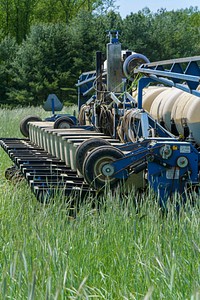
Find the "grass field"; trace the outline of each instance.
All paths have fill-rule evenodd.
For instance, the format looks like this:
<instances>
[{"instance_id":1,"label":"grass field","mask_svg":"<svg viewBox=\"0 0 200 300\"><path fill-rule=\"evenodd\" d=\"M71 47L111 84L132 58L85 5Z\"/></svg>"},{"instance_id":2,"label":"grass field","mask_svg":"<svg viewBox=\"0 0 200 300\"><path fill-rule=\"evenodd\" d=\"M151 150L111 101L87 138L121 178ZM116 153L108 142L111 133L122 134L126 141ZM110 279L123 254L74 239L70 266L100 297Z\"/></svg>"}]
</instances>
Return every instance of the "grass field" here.
<instances>
[{"instance_id":1,"label":"grass field","mask_svg":"<svg viewBox=\"0 0 200 300\"><path fill-rule=\"evenodd\" d=\"M171 203L167 216L162 216L154 198L150 191L139 201L135 192L131 191L123 200L118 192L113 196L109 191L105 193L98 211L93 208L89 198L79 209L76 219L69 218L69 209L63 199L55 199L54 203L45 206L38 203L25 182L14 184L4 179L4 171L11 163L7 155L0 148L0 299L26 299L30 300L71 299L146 299L188 299L195 300L200 299L200 202L198 197L194 196L194 205L187 204L178 216ZM19 122L25 116L32 113L42 116L46 114L41 109L26 108L28 109L0 110L0 137L20 137Z\"/></svg>"}]
</instances>

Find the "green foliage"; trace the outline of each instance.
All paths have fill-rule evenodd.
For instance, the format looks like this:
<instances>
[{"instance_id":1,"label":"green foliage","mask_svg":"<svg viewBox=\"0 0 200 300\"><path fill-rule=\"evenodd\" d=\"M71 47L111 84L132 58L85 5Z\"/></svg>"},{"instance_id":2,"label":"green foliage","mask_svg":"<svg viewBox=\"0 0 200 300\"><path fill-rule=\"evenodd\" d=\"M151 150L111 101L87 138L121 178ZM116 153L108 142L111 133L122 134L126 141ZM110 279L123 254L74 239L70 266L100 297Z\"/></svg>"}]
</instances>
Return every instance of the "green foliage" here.
<instances>
[{"instance_id":1,"label":"green foliage","mask_svg":"<svg viewBox=\"0 0 200 300\"><path fill-rule=\"evenodd\" d=\"M66 94L61 88L74 84L74 79L71 70L73 67L73 48L71 45L71 34L69 30L67 30L66 25L59 24L51 25L39 25L32 27L30 34L22 44L16 55L16 59L12 62L12 68L13 84L8 93L8 101L23 105L31 105L29 104L37 105L41 103L45 100L49 93L55 93L65 101Z\"/></svg>"},{"instance_id":2,"label":"green foliage","mask_svg":"<svg viewBox=\"0 0 200 300\"><path fill-rule=\"evenodd\" d=\"M137 13L132 13L124 19L122 37L122 43L128 48L144 54L152 61L175 58L197 55L199 50L199 43L198 39L199 33L199 25L198 27L199 14L197 8L184 9L186 10L169 11L169 12L164 9L159 10L159 11L153 15L147 7Z\"/></svg>"},{"instance_id":3,"label":"green foliage","mask_svg":"<svg viewBox=\"0 0 200 300\"><path fill-rule=\"evenodd\" d=\"M154 55L157 57L160 55L159 59L165 59L183 57L197 55L197 50L199 46L198 37L199 33L199 29L195 28L191 23L191 16L196 11L192 9L181 10L168 12L162 11L157 15L155 16L153 24L152 37L155 42L156 40L156 51ZM165 36L161 40L160 36Z\"/></svg>"},{"instance_id":4,"label":"green foliage","mask_svg":"<svg viewBox=\"0 0 200 300\"><path fill-rule=\"evenodd\" d=\"M126 49L133 50L136 52L142 53L148 57L150 52L152 40L151 36L149 33L150 29L152 25L152 20L153 16L149 9L145 9L141 11L140 11L136 14L131 13L130 15L126 17L123 23L122 38L122 42L124 45Z\"/></svg>"},{"instance_id":5,"label":"green foliage","mask_svg":"<svg viewBox=\"0 0 200 300\"><path fill-rule=\"evenodd\" d=\"M121 31L120 39L123 49L128 49L145 55L152 61L198 55L200 50L199 33L200 14L198 9L191 7L187 9L167 12L164 8L153 14L147 7L137 13L132 13L123 20L117 11L114 0L72 0L47 0L41 1L31 0L15 1L2 0L0 4L0 22L1 26L0 37L0 104L15 105L37 105L42 103L49 93L56 93L61 100L69 103L76 102L75 84L81 73L95 68L95 52L100 49L104 54L107 41L106 30L117 29Z\"/></svg>"},{"instance_id":6,"label":"green foliage","mask_svg":"<svg viewBox=\"0 0 200 300\"><path fill-rule=\"evenodd\" d=\"M106 37L106 32L109 30L114 30L118 29L121 34L123 23L122 19L119 13L118 13L113 10L112 10L108 12L108 13L95 16L95 29L96 39L98 46L98 50L100 50L104 53L105 53L106 45L109 41L109 39L110 38ZM120 41L122 41L122 35L120 35Z\"/></svg>"},{"instance_id":7,"label":"green foliage","mask_svg":"<svg viewBox=\"0 0 200 300\"><path fill-rule=\"evenodd\" d=\"M30 30L31 26L40 23L58 23L62 22L68 25L72 19L81 11L86 11L90 12L98 10L106 12L109 7L113 8L114 6L115 0L0 0L0 26L2 33L4 37L10 34L16 39L18 43L21 43L23 39L25 39Z\"/></svg>"},{"instance_id":8,"label":"green foliage","mask_svg":"<svg viewBox=\"0 0 200 300\"><path fill-rule=\"evenodd\" d=\"M8 36L2 40L0 44L0 104L6 104L7 102L7 96L6 94L9 89L12 85L12 74L11 76L12 61L15 60L17 49L18 51L18 46L15 41L15 39L14 39L9 36Z\"/></svg>"},{"instance_id":9,"label":"green foliage","mask_svg":"<svg viewBox=\"0 0 200 300\"><path fill-rule=\"evenodd\" d=\"M22 42L22 41L26 36L29 31L31 23L32 13L33 15L33 10L38 0L3 0L0 3L1 10L0 11L0 20L1 28L4 34L6 35L11 34L14 38L15 36L17 43Z\"/></svg>"}]
</instances>

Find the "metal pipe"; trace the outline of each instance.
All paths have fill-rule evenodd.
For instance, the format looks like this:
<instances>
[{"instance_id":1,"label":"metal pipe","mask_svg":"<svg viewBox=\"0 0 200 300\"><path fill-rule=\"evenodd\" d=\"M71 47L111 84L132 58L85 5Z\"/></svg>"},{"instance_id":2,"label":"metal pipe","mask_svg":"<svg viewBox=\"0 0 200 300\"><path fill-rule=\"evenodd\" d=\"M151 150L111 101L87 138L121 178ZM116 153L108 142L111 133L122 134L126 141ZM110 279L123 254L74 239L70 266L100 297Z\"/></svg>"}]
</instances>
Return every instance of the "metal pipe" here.
<instances>
[{"instance_id":1,"label":"metal pipe","mask_svg":"<svg viewBox=\"0 0 200 300\"><path fill-rule=\"evenodd\" d=\"M101 51L97 51L96 54L96 87L97 89L96 94L96 98L97 100L101 100L102 84L102 75L103 71L102 64L102 53Z\"/></svg>"}]
</instances>

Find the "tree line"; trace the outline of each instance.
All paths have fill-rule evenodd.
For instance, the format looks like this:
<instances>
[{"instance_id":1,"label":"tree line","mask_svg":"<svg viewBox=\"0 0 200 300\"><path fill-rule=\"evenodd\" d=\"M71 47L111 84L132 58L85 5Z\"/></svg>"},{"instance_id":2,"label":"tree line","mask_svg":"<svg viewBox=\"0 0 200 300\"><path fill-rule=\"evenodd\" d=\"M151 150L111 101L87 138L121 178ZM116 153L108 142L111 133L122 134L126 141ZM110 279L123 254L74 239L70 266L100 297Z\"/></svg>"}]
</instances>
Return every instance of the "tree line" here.
<instances>
[{"instance_id":1,"label":"tree line","mask_svg":"<svg viewBox=\"0 0 200 300\"><path fill-rule=\"evenodd\" d=\"M197 55L200 53L199 35L200 31L200 16L198 8L193 7L169 12L164 9L159 10L153 14L147 7L137 13L130 13L126 18L122 19L116 8L114 0L23 0L0 0L0 104L12 106L19 105L41 105L46 99L49 93L55 93L65 103L76 103L76 92L75 83L82 72L94 69L95 65L95 53L98 49L105 53L105 46L108 41L105 30L117 28L120 32L120 40L123 49L128 49L145 55L152 61Z\"/></svg>"}]
</instances>

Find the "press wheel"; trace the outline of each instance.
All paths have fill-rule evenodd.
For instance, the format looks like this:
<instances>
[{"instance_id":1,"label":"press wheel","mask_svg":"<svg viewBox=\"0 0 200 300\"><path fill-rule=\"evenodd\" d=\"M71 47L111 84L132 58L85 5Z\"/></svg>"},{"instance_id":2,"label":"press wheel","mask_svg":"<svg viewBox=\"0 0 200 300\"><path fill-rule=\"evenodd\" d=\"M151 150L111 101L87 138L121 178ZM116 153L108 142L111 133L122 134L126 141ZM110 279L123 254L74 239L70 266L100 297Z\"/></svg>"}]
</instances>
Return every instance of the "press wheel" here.
<instances>
[{"instance_id":1,"label":"press wheel","mask_svg":"<svg viewBox=\"0 0 200 300\"><path fill-rule=\"evenodd\" d=\"M123 158L124 155L122 151L114 147L110 146L102 146L97 149L94 149L85 159L83 166L83 173L84 177L88 184L92 185L95 189L100 189L106 185L104 184L109 184L110 188L114 188L118 183L121 180L112 176L113 172L112 168L108 167L106 170L106 166L110 163L118 159ZM105 172L107 172L107 176L105 175ZM104 170L104 174L103 173Z\"/></svg>"},{"instance_id":2,"label":"press wheel","mask_svg":"<svg viewBox=\"0 0 200 300\"><path fill-rule=\"evenodd\" d=\"M31 122L35 122L39 121L39 122L43 120L41 118L37 116L33 116L29 115L30 116L27 116L23 119L22 120L20 124L20 130L23 136L28 137L29 137L29 127L28 123Z\"/></svg>"},{"instance_id":3,"label":"press wheel","mask_svg":"<svg viewBox=\"0 0 200 300\"><path fill-rule=\"evenodd\" d=\"M87 140L86 140L80 144L76 150L75 156L76 158L76 166L80 173L83 174L83 166L85 158L87 155L89 151L91 151L96 148L102 146L106 145L110 145L110 143L108 141L101 138L92 138Z\"/></svg>"},{"instance_id":4,"label":"press wheel","mask_svg":"<svg viewBox=\"0 0 200 300\"><path fill-rule=\"evenodd\" d=\"M72 127L74 124L73 120L66 116L61 116L63 117L60 117L57 119L56 120L54 123L54 129L63 129Z\"/></svg>"}]
</instances>

